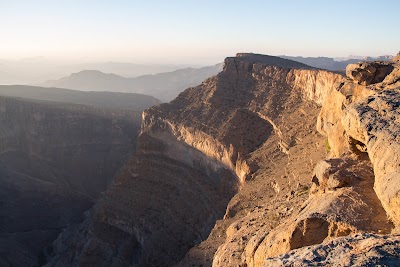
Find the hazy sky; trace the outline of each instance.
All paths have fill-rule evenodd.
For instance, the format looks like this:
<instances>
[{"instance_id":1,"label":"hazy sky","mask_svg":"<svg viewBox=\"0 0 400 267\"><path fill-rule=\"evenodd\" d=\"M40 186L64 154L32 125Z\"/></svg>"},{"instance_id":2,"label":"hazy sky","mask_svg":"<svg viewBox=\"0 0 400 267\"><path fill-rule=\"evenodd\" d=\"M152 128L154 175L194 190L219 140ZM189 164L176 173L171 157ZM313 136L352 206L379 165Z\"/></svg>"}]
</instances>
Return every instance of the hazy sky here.
<instances>
[{"instance_id":1,"label":"hazy sky","mask_svg":"<svg viewBox=\"0 0 400 267\"><path fill-rule=\"evenodd\" d=\"M17 58L43 56L48 58L104 60L169 63L190 63L194 64L215 63L237 52L254 52L277 55L331 56L396 54L400 49L400 0L375 0L317 1L307 0L265 1L245 0L239 1L197 0L165 0L161 1L107 0L0 0L0 58Z\"/></svg>"}]
</instances>

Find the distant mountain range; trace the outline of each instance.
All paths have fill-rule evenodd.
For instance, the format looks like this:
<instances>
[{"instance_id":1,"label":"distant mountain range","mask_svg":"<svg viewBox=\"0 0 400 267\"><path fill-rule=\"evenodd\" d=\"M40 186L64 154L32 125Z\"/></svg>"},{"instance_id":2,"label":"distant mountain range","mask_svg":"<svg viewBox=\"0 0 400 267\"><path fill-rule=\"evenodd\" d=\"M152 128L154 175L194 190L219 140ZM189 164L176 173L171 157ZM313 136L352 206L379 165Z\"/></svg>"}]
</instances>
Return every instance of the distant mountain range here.
<instances>
[{"instance_id":1,"label":"distant mountain range","mask_svg":"<svg viewBox=\"0 0 400 267\"><path fill-rule=\"evenodd\" d=\"M215 75L221 71L223 67L222 63L211 66L199 68L188 68L162 73L151 75L145 75L134 78L128 78L113 74L109 74L96 70L85 70L57 80L50 80L40 85L42 86L64 88L87 91L101 91L122 92L139 93L149 95L157 98L164 102L168 102L175 98L178 94L187 88L199 85L203 81L207 78Z\"/></svg>"},{"instance_id":2,"label":"distant mountain range","mask_svg":"<svg viewBox=\"0 0 400 267\"><path fill-rule=\"evenodd\" d=\"M344 58L340 58L318 57L305 57L295 56L297 57L281 55L279 57L299 62L314 67L334 71L341 71L345 70L347 65L361 61L372 61L376 60L383 61L392 60L393 56L368 57L351 56Z\"/></svg>"},{"instance_id":3,"label":"distant mountain range","mask_svg":"<svg viewBox=\"0 0 400 267\"><path fill-rule=\"evenodd\" d=\"M155 105L160 104L159 100L153 97L141 94L110 92L86 92L74 90L57 88L46 88L33 86L15 85L0 85L0 96L14 97L33 100L41 102L44 101L48 102L48 101L64 103L70 103L93 106L97 108L112 109L123 109L137 111L142 111L145 109Z\"/></svg>"},{"instance_id":4,"label":"distant mountain range","mask_svg":"<svg viewBox=\"0 0 400 267\"><path fill-rule=\"evenodd\" d=\"M201 67L197 65L179 64L174 65L170 64L139 64L127 62L114 62L110 61L106 62L96 62L76 63L52 61L45 58L38 57L36 58L31 58L15 60L8 60L0 59L0 84L25 84L23 85L31 84L36 85L44 81L66 76L72 73L84 70L93 69L108 73L112 73L126 77L136 77L144 75L153 74L172 71L189 67Z\"/></svg>"}]
</instances>

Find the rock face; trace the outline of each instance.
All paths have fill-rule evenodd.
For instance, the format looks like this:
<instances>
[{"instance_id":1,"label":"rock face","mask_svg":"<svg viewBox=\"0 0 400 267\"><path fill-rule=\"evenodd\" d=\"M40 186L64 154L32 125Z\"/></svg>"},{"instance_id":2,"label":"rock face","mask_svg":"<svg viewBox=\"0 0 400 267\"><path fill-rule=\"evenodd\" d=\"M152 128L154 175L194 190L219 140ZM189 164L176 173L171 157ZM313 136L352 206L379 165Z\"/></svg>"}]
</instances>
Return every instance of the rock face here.
<instances>
[{"instance_id":1,"label":"rock face","mask_svg":"<svg viewBox=\"0 0 400 267\"><path fill-rule=\"evenodd\" d=\"M308 259L329 264L337 259L340 266L395 263L400 256L397 246L398 236L384 236L398 231L399 220L398 153L398 95L400 79L398 62L375 62L350 65L347 70L347 79L338 74L312 68L303 64L275 57L242 53L225 60L224 70L196 87L188 89L170 103L151 108L144 112L138 150L104 196L99 200L79 227L66 230L56 241L48 266L253 266L315 266ZM372 253L360 254L370 247ZM349 253L349 246L359 250ZM299 263L302 256L307 260Z\"/></svg>"},{"instance_id":2,"label":"rock face","mask_svg":"<svg viewBox=\"0 0 400 267\"><path fill-rule=\"evenodd\" d=\"M250 266L261 266L266 258L276 256L294 249L316 244L353 233L359 232L390 233L392 225L387 219L385 212L373 189L374 177L371 164L367 161L361 161L348 158L339 159L335 158L319 162L316 167L309 199L301 206L301 210L273 230L262 240L256 238L249 242L258 244L254 253L246 254Z\"/></svg>"},{"instance_id":3,"label":"rock face","mask_svg":"<svg viewBox=\"0 0 400 267\"><path fill-rule=\"evenodd\" d=\"M40 266L45 263L46 253L51 253L51 245L63 228L82 221L84 212L92 206L95 198L106 189L112 178L135 147L135 136L139 130L141 118L139 112L124 110L109 110L80 105L4 97L0 97L0 230L0 266Z\"/></svg>"},{"instance_id":4,"label":"rock face","mask_svg":"<svg viewBox=\"0 0 400 267\"><path fill-rule=\"evenodd\" d=\"M395 224L399 225L400 219L398 207L400 202L398 197L400 190L396 181L399 171L399 160L397 156L399 127L398 118L399 114L398 105L398 100L400 84L400 66L396 63L377 63L359 63L357 70L363 74L349 76L349 80L344 83L330 95L320 114L318 127L320 131L328 136L329 143L332 148L332 156L338 156L351 152L358 154L367 153L373 165L375 176L375 190L386 211ZM385 76L376 79L379 68L384 70ZM353 73L354 66L349 65L346 73ZM377 69L375 73L366 74L372 68ZM364 85L360 85L360 81L364 81ZM361 75L366 76L360 80ZM370 81L365 84L365 80Z\"/></svg>"},{"instance_id":5,"label":"rock face","mask_svg":"<svg viewBox=\"0 0 400 267\"><path fill-rule=\"evenodd\" d=\"M39 103L31 100L19 100L11 98L0 97L0 122L2 126L0 149L0 163L12 170L17 170L42 180L70 186L76 190L94 197L100 192L104 191L126 156L134 150L134 137L138 130L140 123L140 112L121 110L104 110L85 106L70 104Z\"/></svg>"},{"instance_id":6,"label":"rock face","mask_svg":"<svg viewBox=\"0 0 400 267\"><path fill-rule=\"evenodd\" d=\"M339 238L326 243L294 250L287 254L275 258L267 259L263 266L267 267L272 266L276 267L293 266L305 267L306 266L400 266L400 260L399 256L400 252L400 236L382 236L371 234L357 234L346 237Z\"/></svg>"},{"instance_id":7,"label":"rock face","mask_svg":"<svg viewBox=\"0 0 400 267\"><path fill-rule=\"evenodd\" d=\"M330 156L335 157L317 164L310 196L300 212L295 214L272 231L262 242L258 249L261 253L258 258L277 257L260 261L254 266L279 266L318 266L322 265L343 266L366 266L370 264L383 264L387 266L396 266L400 256L399 251L395 249L398 237L371 236L365 235L330 241L336 236L330 234L332 229L341 236L356 232L388 233L398 231L399 216L398 157L398 114L399 80L399 67L398 63L381 62L350 64L346 71L348 80L329 93L318 118L318 129L328 137L329 146L332 150ZM326 209L326 217L322 221L320 211L327 202L331 202L335 208ZM296 248L320 243L326 242L322 245L300 249L281 256L276 256ZM334 218L340 227L332 227L326 218ZM346 251L346 247L358 251L354 253ZM340 191L347 192L341 196ZM315 199L318 205L312 204ZM300 239L301 246L297 245ZM329 200L334 193L334 198ZM306 219L302 218L306 214Z\"/></svg>"},{"instance_id":8,"label":"rock face","mask_svg":"<svg viewBox=\"0 0 400 267\"><path fill-rule=\"evenodd\" d=\"M137 155L133 157L121 175L116 178L113 186L95 206L88 217L78 230L65 232L55 244L55 255L48 265L55 266L89 264L103 266L115 265L128 266L170 266L177 263L190 248L204 240L210 235L216 238L206 250L194 248L182 262L198 262L194 255L213 253L224 241L212 230L216 221L225 217L227 222L240 219L254 207L243 208L241 200L236 199L229 201L238 190L253 190L253 198L260 198L260 203L267 203L271 198L262 199L266 191L275 196L274 188L283 187L291 178L281 178L286 171L283 167L276 180L267 176L272 159L267 156L271 153L285 165L292 161L304 163L305 155L301 155L299 143L303 143L312 149L312 159L324 154L323 141L319 137L317 147L314 138L316 134L313 128L318 112L318 105L311 100L321 104L326 96L324 87L332 87L343 79L341 75L314 69L303 64L275 57L239 53L237 57L226 59L223 72L203 82L200 86L188 89L169 104L165 104L146 110L143 114L143 120ZM310 159L306 158L307 167L302 175L312 170ZM299 152L293 159L288 159L292 151ZM206 256L201 264L211 265ZM295 116L302 116L307 122L299 121ZM258 181L254 186L248 187L248 183ZM289 189L282 189L281 195L287 193ZM260 212L266 212L266 207L261 207ZM105 232L115 232L106 236Z\"/></svg>"},{"instance_id":9,"label":"rock face","mask_svg":"<svg viewBox=\"0 0 400 267\"><path fill-rule=\"evenodd\" d=\"M400 52L399 52L396 57L393 58L393 61L396 62L400 62Z\"/></svg>"}]
</instances>

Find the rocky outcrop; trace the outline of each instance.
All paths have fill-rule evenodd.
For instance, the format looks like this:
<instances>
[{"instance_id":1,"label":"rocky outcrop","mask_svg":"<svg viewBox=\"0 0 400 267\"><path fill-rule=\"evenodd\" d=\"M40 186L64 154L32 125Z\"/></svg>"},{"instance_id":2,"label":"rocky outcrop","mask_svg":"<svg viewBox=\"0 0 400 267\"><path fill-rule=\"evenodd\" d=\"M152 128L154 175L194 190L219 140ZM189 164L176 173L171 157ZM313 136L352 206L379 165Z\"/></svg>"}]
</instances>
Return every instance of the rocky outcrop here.
<instances>
[{"instance_id":1,"label":"rocky outcrop","mask_svg":"<svg viewBox=\"0 0 400 267\"><path fill-rule=\"evenodd\" d=\"M400 51L397 55L397 57L396 55L393 59L394 62L400 62Z\"/></svg>"},{"instance_id":2,"label":"rocky outcrop","mask_svg":"<svg viewBox=\"0 0 400 267\"><path fill-rule=\"evenodd\" d=\"M400 87L399 89L385 90L370 96L362 101L353 104L345 111L342 121L345 130L349 137L354 139L353 143L360 143L365 149L374 167L375 177L375 190L388 214L395 224L399 226L400 220L400 196L399 177L400 171L399 164L400 160L398 156L399 142L398 138L400 129L398 119L400 115L398 107L399 107Z\"/></svg>"},{"instance_id":3,"label":"rocky outcrop","mask_svg":"<svg viewBox=\"0 0 400 267\"><path fill-rule=\"evenodd\" d=\"M54 244L54 252L48 266L76 266L85 265L112 266L261 266L284 261L284 265L292 265L297 256L278 256L291 251L319 251L324 245L306 248L318 244L337 244L338 251L328 245L325 255L338 255L342 245L339 240L350 240L356 249L360 245L358 237L373 238L371 248L377 248L377 244L389 244L384 250L397 258L398 252L392 249L395 239L387 243L380 234L388 234L398 225L397 148L397 97L399 84L398 63L377 62L349 65L347 80L338 74L312 68L303 64L269 56L242 53L226 59L223 72L182 93L170 103L148 109L143 114L143 120L137 153L115 180L112 186L90 212L82 225L64 232ZM365 232L374 234L343 238L339 237ZM370 258L359 259L369 263Z\"/></svg>"},{"instance_id":4,"label":"rocky outcrop","mask_svg":"<svg viewBox=\"0 0 400 267\"><path fill-rule=\"evenodd\" d=\"M112 178L135 147L135 136L139 130L141 117L139 112L123 110L101 109L82 105L34 100L0 97L0 242L0 266L42 266L46 261L46 257L52 250L51 245L63 228L82 222L84 212L92 206L95 198L110 185Z\"/></svg>"},{"instance_id":5,"label":"rocky outcrop","mask_svg":"<svg viewBox=\"0 0 400 267\"><path fill-rule=\"evenodd\" d=\"M316 167L312 186L310 190L311 194L309 198L301 207L300 211L268 233L266 237L259 235L252 239L246 249L247 266L262 266L265 258L273 257L291 250L320 243L353 233L359 232L390 233L392 226L388 220L385 212L373 189L374 177L372 167L368 161L361 161L348 158L341 159L331 159L319 162Z\"/></svg>"},{"instance_id":6,"label":"rocky outcrop","mask_svg":"<svg viewBox=\"0 0 400 267\"><path fill-rule=\"evenodd\" d=\"M399 257L400 251L399 247L400 243L400 236L384 236L364 233L353 235L332 240L319 245L316 245L294 250L287 254L282 255L275 258L266 259L263 266L267 267L272 266L276 267L293 266L305 267L318 266L396 266L400 265L400 259Z\"/></svg>"},{"instance_id":7,"label":"rocky outcrop","mask_svg":"<svg viewBox=\"0 0 400 267\"><path fill-rule=\"evenodd\" d=\"M393 250L393 242L387 247L387 237L373 236L373 242L369 236L362 240L347 238L340 241L329 241L336 236L357 232L390 233L394 227L388 219L398 228L399 218L399 191L397 179L398 175L397 143L398 129L397 121L399 117L398 108L399 79L398 64L387 62L374 62L349 65L346 72L349 79L329 93L318 118L318 129L328 137L330 156L341 156L341 158L332 158L317 164L309 198L300 211L269 233L258 246L253 258L257 261L254 266L280 266L286 266L296 264L300 266L317 266L316 262L336 266L346 266L379 263L392 265L399 257L399 251ZM368 247L368 250L378 249L374 255L351 254L342 250L343 240L348 242L347 246L357 250L360 243ZM305 248L289 253L292 249L321 243L330 244ZM333 208L325 208L327 203L331 203ZM283 256L276 256L282 253L288 253ZM334 218L335 226L330 222ZM319 258L311 257L309 253ZM332 250L332 246L339 247ZM276 257L265 261L269 257Z\"/></svg>"},{"instance_id":8,"label":"rocky outcrop","mask_svg":"<svg viewBox=\"0 0 400 267\"><path fill-rule=\"evenodd\" d=\"M400 85L400 66L396 63L376 63L361 63L356 66L349 65L347 71L349 75L349 80L342 84L336 92L332 92L323 108L319 117L319 130L327 136L334 156L339 156L345 153L367 154L373 165L375 176L375 190L387 213L397 226L400 222L398 197L400 190L397 185L396 178L398 174L397 139L399 129L398 120L398 97ZM351 74L356 72L361 74Z\"/></svg>"},{"instance_id":9,"label":"rocky outcrop","mask_svg":"<svg viewBox=\"0 0 400 267\"><path fill-rule=\"evenodd\" d=\"M365 63L349 64L346 69L346 76L354 82L358 84L365 85L369 85L382 82L386 77L386 76L392 72L394 68L392 62L363 62Z\"/></svg>"},{"instance_id":10,"label":"rocky outcrop","mask_svg":"<svg viewBox=\"0 0 400 267\"><path fill-rule=\"evenodd\" d=\"M285 185L293 178L284 178L285 168L281 168L276 181L267 175L271 171L268 166L273 160L266 155L273 155L288 169L294 168L286 164L307 161L305 170L298 173L304 178L308 168L312 170L310 159L303 157L299 143L303 143L313 151L305 152L312 158L319 158L324 153L322 140L318 139L317 147L313 127L318 111L318 104L324 102L326 87L332 87L342 79L341 75L314 69L303 64L275 57L239 53L237 57L226 59L223 72L203 82L200 86L188 89L169 104L165 104L146 110L143 114L143 120L137 155L133 157L121 175L116 178L113 186L91 211L88 217L78 230L65 232L55 244L55 254L49 265L78 265L89 262L98 266L116 264L161 266L177 264L188 250L209 236L219 239L201 253L209 255L207 251L214 251L225 241L212 231L216 221L224 217L222 229L230 222L242 219L244 214L241 200L233 199L227 204L235 193L253 189L253 197L261 197L267 191L281 191L281 196L291 192ZM129 254L123 254L127 240L136 244ZM195 247L181 263L197 261L190 255L197 254ZM101 229L107 229L118 234L105 237ZM307 120L306 124L298 120L294 114ZM267 203L271 198L267 197L261 203ZM202 258L203 264L208 260ZM229 257L237 257L236 253Z\"/></svg>"}]
</instances>

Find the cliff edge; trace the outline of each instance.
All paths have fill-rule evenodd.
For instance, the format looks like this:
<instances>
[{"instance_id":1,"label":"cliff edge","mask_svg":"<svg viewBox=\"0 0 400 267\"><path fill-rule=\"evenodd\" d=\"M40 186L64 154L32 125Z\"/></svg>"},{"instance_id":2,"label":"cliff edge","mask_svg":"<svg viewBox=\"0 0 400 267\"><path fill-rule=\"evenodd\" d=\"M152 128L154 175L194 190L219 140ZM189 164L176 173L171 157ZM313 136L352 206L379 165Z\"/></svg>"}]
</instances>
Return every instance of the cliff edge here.
<instances>
[{"instance_id":1,"label":"cliff edge","mask_svg":"<svg viewBox=\"0 0 400 267\"><path fill-rule=\"evenodd\" d=\"M336 73L312 68L306 65L277 57L240 53L235 57L227 58L222 72L197 86L186 90L170 103L150 108L144 112L137 152L114 181L113 185L91 210L83 224L79 228L66 230L54 244L54 253L49 260L49 266L81 266L85 265L114 266L271 266L271 260L278 260L278 255L328 242L344 236L358 244L361 233L369 232L374 240L392 234L398 225L398 205L396 144L397 120L398 63L379 62L350 65L347 72L348 78ZM397 242L394 235L389 246Z\"/></svg>"}]
</instances>

